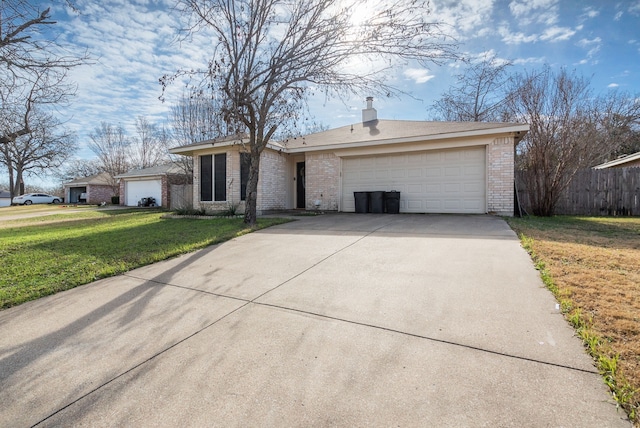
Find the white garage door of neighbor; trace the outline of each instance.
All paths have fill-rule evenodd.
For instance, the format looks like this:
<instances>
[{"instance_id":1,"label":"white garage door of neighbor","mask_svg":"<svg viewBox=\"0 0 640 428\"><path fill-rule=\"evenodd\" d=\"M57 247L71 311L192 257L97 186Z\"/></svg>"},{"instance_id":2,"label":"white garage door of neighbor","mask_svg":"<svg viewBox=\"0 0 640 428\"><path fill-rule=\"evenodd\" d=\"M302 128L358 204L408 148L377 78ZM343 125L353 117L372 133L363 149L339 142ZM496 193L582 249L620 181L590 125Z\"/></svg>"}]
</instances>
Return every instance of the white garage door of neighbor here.
<instances>
[{"instance_id":1,"label":"white garage door of neighbor","mask_svg":"<svg viewBox=\"0 0 640 428\"><path fill-rule=\"evenodd\" d=\"M141 199L147 197L155 197L157 206L161 206L161 180L143 180L139 181L127 181L125 184L126 206L136 206Z\"/></svg>"},{"instance_id":2,"label":"white garage door of neighbor","mask_svg":"<svg viewBox=\"0 0 640 428\"><path fill-rule=\"evenodd\" d=\"M344 158L342 165L343 176L342 183L342 211L355 212L354 192L363 191L400 191L400 212L413 213L486 213L485 146L460 149L430 151L424 152L350 158Z\"/></svg>"}]
</instances>

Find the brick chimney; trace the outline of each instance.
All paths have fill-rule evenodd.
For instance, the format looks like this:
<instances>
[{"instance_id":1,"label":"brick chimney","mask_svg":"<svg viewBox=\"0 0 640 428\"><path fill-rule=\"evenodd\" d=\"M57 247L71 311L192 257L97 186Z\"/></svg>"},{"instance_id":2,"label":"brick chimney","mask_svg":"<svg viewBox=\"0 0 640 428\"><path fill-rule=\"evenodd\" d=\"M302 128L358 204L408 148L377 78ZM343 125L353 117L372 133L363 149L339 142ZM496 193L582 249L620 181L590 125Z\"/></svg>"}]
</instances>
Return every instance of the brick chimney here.
<instances>
[{"instance_id":1,"label":"brick chimney","mask_svg":"<svg viewBox=\"0 0 640 428\"><path fill-rule=\"evenodd\" d=\"M373 97L367 97L366 100L367 104L367 108L362 110L362 122L365 123L377 120L377 111L373 108L372 103L373 105Z\"/></svg>"}]
</instances>

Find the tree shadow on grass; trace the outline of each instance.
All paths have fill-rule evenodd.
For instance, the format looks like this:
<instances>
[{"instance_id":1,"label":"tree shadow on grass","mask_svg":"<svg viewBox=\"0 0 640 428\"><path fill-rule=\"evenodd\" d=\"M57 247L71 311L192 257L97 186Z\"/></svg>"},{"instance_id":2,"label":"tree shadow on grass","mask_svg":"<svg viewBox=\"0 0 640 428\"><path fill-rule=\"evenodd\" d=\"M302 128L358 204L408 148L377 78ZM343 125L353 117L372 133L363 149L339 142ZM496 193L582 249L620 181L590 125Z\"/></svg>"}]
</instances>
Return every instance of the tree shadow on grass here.
<instances>
[{"instance_id":1,"label":"tree shadow on grass","mask_svg":"<svg viewBox=\"0 0 640 428\"><path fill-rule=\"evenodd\" d=\"M507 220L518 233L523 233L527 236L534 235L534 239L543 239L554 242L592 245L607 248L612 248L636 250L640 248L640 217L586 217L557 216L553 217L528 217L520 219L513 219Z\"/></svg>"},{"instance_id":2,"label":"tree shadow on grass","mask_svg":"<svg viewBox=\"0 0 640 428\"><path fill-rule=\"evenodd\" d=\"M205 296L197 291L172 288L170 294L162 294L168 286L151 280L145 281L122 278L119 286L115 277L110 283L96 283L68 294L64 293L51 298L38 301L26 307L0 313L0 326L13 330L25 328L30 338L20 343L20 335L10 334L4 336L18 338L4 342L0 349L0 400L15 412L0 417L0 425L33 424L121 373L125 369L140 363L184 338L191 331L196 331L210 322L211 314L191 313L190 309L201 300L229 301L221 297ZM196 252L186 257L175 266L162 272L164 277L178 275L183 268L203 257L204 253ZM69 317L69 322L61 327L52 329L47 324L47 318L52 322ZM74 305L82 305L84 300L92 308L88 311ZM106 295L111 297L103 303L94 300ZM118 287L111 293L104 287ZM219 312L220 308L214 305L211 312ZM39 323L44 333L36 333ZM158 304L151 304L162 296ZM125 281L133 281L131 287ZM233 302L233 308L241 303ZM223 304L222 313L227 310Z\"/></svg>"}]
</instances>

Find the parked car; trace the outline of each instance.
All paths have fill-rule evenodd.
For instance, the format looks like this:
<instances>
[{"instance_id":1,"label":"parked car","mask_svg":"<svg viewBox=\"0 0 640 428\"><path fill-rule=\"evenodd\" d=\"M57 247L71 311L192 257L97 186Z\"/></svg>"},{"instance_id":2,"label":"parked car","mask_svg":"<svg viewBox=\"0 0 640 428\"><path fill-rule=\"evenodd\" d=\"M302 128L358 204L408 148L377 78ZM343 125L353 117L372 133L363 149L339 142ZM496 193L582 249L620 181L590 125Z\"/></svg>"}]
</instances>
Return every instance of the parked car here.
<instances>
[{"instance_id":1,"label":"parked car","mask_svg":"<svg viewBox=\"0 0 640 428\"><path fill-rule=\"evenodd\" d=\"M61 202L61 198L59 197L46 194L42 193L29 193L27 194L21 195L13 198L12 203L15 204L20 205L43 204L47 204L51 203L56 204Z\"/></svg>"}]
</instances>

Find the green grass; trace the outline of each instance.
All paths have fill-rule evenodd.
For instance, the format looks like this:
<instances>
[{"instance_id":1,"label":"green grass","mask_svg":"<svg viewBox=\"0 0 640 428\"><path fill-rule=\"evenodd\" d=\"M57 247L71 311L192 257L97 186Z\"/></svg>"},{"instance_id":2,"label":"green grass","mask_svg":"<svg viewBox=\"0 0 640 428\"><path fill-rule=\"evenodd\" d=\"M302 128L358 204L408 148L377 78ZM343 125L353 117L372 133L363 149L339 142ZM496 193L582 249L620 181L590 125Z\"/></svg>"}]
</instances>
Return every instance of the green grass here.
<instances>
[{"instance_id":1,"label":"green grass","mask_svg":"<svg viewBox=\"0 0 640 428\"><path fill-rule=\"evenodd\" d=\"M132 269L228 240L252 231L239 219L220 219L210 220L188 219L161 219L163 213L156 210L120 210L106 211L88 210L81 213L72 213L6 222L0 230L0 258L2 265L0 272L0 308L4 309L24 302L65 290L99 279L119 274ZM260 219L257 228L263 228L288 221L281 219Z\"/></svg>"}]
</instances>

